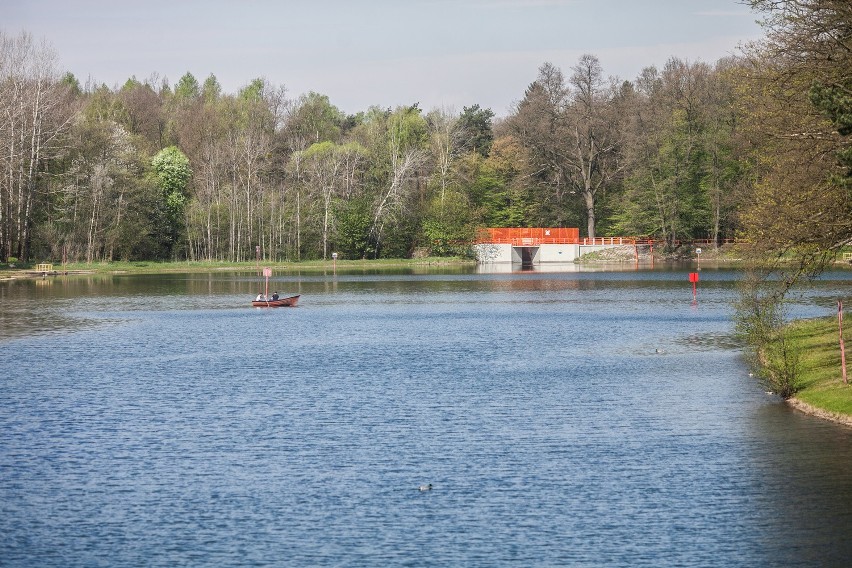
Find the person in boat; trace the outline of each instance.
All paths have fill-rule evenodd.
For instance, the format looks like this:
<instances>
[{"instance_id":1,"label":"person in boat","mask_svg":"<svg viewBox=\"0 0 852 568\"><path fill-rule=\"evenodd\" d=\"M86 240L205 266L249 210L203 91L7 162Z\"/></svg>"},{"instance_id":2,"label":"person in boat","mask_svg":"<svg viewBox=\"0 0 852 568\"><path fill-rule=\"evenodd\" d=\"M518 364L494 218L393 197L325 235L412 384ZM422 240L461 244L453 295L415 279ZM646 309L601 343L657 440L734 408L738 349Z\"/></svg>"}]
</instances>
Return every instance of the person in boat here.
<instances>
[{"instance_id":1,"label":"person in boat","mask_svg":"<svg viewBox=\"0 0 852 568\"><path fill-rule=\"evenodd\" d=\"M260 293L262 294L258 294L254 301L266 301L264 294Z\"/></svg>"},{"instance_id":2,"label":"person in boat","mask_svg":"<svg viewBox=\"0 0 852 568\"><path fill-rule=\"evenodd\" d=\"M279 298L279 296L278 292L274 292L271 298L272 301L277 301Z\"/></svg>"}]
</instances>

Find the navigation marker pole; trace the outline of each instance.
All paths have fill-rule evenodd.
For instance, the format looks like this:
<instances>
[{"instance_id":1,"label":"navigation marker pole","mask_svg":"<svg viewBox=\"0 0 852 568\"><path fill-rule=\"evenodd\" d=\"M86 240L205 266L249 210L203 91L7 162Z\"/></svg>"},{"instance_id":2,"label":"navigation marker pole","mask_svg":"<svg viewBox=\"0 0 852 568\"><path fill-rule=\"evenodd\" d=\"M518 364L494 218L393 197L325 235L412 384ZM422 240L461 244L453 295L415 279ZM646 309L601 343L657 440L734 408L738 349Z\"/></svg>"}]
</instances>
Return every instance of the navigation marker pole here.
<instances>
[{"instance_id":1,"label":"navigation marker pole","mask_svg":"<svg viewBox=\"0 0 852 568\"><path fill-rule=\"evenodd\" d=\"M689 274L689 280L692 284L693 292L693 302L697 302L697 287L696 285L699 280L699 275L696 271Z\"/></svg>"},{"instance_id":2,"label":"navigation marker pole","mask_svg":"<svg viewBox=\"0 0 852 568\"><path fill-rule=\"evenodd\" d=\"M271 268L265 267L263 270L263 274L265 278L265 296L264 296L267 302L269 297L268 290L268 282L269 278L271 275Z\"/></svg>"}]
</instances>

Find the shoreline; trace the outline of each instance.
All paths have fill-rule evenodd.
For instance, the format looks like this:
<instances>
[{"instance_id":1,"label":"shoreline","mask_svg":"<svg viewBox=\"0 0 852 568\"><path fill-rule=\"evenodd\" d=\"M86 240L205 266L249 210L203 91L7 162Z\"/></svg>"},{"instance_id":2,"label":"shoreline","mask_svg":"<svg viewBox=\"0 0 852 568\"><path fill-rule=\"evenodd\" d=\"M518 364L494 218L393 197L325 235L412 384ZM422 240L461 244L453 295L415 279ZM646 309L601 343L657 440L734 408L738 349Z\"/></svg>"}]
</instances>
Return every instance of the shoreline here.
<instances>
[{"instance_id":1,"label":"shoreline","mask_svg":"<svg viewBox=\"0 0 852 568\"><path fill-rule=\"evenodd\" d=\"M804 414L828 421L843 425L848 427L852 427L852 416L826 410L812 405L794 397L784 401L787 405Z\"/></svg>"},{"instance_id":2,"label":"shoreline","mask_svg":"<svg viewBox=\"0 0 852 568\"><path fill-rule=\"evenodd\" d=\"M70 268L54 269L46 273L29 268L0 268L0 281L24 279L35 279L68 275L105 274L148 274L191 273L213 273L221 271L255 271L258 267L257 261L231 262L181 261L172 262L142 261L119 261L119 262L83 264L73 263ZM475 263L475 261L454 257L426 257L414 259L377 259L337 260L336 269L364 269L402 267L437 266L461 266ZM265 265L277 270L328 271L335 269L335 262L331 260L312 260L293 262L265 261Z\"/></svg>"}]
</instances>

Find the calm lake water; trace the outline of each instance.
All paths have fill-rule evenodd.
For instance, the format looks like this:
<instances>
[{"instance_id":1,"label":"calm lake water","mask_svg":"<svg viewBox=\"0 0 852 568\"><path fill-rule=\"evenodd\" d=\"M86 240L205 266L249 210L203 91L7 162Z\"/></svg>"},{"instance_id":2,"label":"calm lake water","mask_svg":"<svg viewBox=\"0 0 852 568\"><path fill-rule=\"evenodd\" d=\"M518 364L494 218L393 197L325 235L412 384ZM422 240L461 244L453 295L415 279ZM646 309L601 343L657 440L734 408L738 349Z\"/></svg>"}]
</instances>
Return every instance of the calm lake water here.
<instances>
[{"instance_id":1,"label":"calm lake water","mask_svg":"<svg viewBox=\"0 0 852 568\"><path fill-rule=\"evenodd\" d=\"M849 566L852 552L852 430L793 412L750 378L732 333L731 308L738 272L705 268L695 306L686 269L487 274L454 270L410 273L275 274L272 286L282 293L302 293L299 308L253 309L247 304L262 286L254 272L153 276L66 277L0 283L0 566ZM795 301L793 315L832 315L837 297L850 298L852 271L831 272Z\"/></svg>"}]
</instances>

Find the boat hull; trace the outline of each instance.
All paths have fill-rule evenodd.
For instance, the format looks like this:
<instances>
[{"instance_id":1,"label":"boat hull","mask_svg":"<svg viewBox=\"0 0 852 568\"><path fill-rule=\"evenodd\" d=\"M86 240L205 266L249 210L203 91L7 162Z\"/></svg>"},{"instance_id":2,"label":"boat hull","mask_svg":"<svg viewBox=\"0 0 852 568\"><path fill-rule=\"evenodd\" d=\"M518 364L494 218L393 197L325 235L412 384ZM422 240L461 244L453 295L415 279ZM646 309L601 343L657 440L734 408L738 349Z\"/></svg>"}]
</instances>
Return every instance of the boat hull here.
<instances>
[{"instance_id":1,"label":"boat hull","mask_svg":"<svg viewBox=\"0 0 852 568\"><path fill-rule=\"evenodd\" d=\"M295 307L301 295L294 295L287 297L277 299L279 300L259 301L256 300L252 301L252 306L260 308L273 307Z\"/></svg>"}]
</instances>

